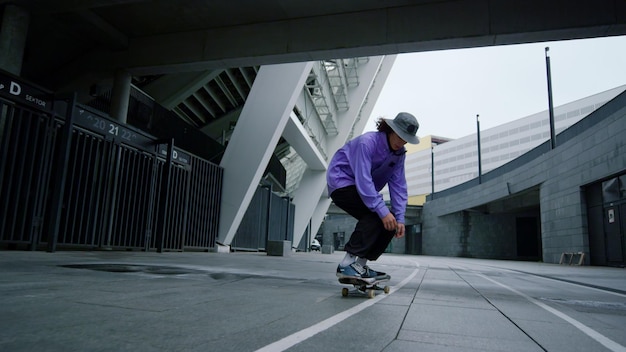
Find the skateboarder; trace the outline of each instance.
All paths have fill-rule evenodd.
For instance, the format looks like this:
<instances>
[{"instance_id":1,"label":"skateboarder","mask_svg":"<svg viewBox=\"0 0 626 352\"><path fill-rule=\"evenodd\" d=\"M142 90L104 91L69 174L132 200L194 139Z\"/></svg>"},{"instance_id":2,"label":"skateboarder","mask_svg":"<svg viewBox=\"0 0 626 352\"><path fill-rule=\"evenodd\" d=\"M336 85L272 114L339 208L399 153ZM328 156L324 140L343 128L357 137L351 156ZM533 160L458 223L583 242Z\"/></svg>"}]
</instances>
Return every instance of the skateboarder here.
<instances>
[{"instance_id":1,"label":"skateboarder","mask_svg":"<svg viewBox=\"0 0 626 352\"><path fill-rule=\"evenodd\" d=\"M394 236L401 239L405 233L404 218L407 201L407 188L405 176L405 143L418 144L420 140L416 135L419 125L415 117L409 113L401 112L393 120L381 118L377 121L377 131L368 132L349 141L335 153L328 168L327 177L328 191L334 203L358 220L353 233L345 247L346 255L337 268L337 278L354 277L369 282L388 276L382 272L375 271L367 265L367 260L376 260L384 251ZM380 192L384 185L388 186L391 202L391 210L387 207Z\"/></svg>"}]
</instances>

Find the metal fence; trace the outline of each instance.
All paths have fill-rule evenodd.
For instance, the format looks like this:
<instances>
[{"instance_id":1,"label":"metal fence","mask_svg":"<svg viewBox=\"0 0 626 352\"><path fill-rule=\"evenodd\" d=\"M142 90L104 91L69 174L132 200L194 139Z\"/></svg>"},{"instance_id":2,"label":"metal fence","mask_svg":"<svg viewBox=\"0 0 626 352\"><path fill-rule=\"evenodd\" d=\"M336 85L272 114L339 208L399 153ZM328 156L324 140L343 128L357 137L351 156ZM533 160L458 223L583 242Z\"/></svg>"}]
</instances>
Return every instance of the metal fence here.
<instances>
[{"instance_id":1,"label":"metal fence","mask_svg":"<svg viewBox=\"0 0 626 352\"><path fill-rule=\"evenodd\" d=\"M96 110L75 103L73 97L58 99L51 94L11 76L0 75L0 243L7 246L54 250L59 246L65 247L179 251L187 249L206 250L214 247L218 229L220 197L223 171L219 166L175 148L173 140L160 141L140 131L113 121Z\"/></svg>"},{"instance_id":2,"label":"metal fence","mask_svg":"<svg viewBox=\"0 0 626 352\"><path fill-rule=\"evenodd\" d=\"M265 250L267 245L267 241L284 240L293 241L293 226L295 209L295 205L291 203L290 198L280 197L273 193L270 188L260 186L257 189L244 216L232 243L232 248L236 250Z\"/></svg>"},{"instance_id":3,"label":"metal fence","mask_svg":"<svg viewBox=\"0 0 626 352\"><path fill-rule=\"evenodd\" d=\"M39 241L42 236L42 231L46 201L49 197L50 191L48 183L51 175L51 166L52 156L57 139L58 124L51 117L29 108L21 108L0 99L0 186L0 239L4 242L31 245Z\"/></svg>"}]
</instances>

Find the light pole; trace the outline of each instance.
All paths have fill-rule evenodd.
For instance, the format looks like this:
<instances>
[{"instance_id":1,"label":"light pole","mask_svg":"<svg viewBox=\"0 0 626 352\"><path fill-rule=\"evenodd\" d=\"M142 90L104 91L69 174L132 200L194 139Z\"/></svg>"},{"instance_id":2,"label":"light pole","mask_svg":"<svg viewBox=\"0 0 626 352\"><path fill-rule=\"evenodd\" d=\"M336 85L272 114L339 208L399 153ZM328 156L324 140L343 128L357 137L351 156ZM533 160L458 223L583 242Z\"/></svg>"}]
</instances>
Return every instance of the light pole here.
<instances>
[{"instance_id":1,"label":"light pole","mask_svg":"<svg viewBox=\"0 0 626 352\"><path fill-rule=\"evenodd\" d=\"M545 47L545 53L547 76L548 99L549 107L549 115L550 133L551 149L555 149L556 145L555 129L554 120L553 100L552 95L551 75L550 62L550 58L548 52L550 47Z\"/></svg>"},{"instance_id":2,"label":"light pole","mask_svg":"<svg viewBox=\"0 0 626 352\"><path fill-rule=\"evenodd\" d=\"M478 161L478 176L479 184L483 183L482 182L482 172L481 151L481 146L480 129L479 116L477 113L476 117L477 135L477 141Z\"/></svg>"},{"instance_id":3,"label":"light pole","mask_svg":"<svg viewBox=\"0 0 626 352\"><path fill-rule=\"evenodd\" d=\"M431 142L431 199L434 199L435 189L435 179L434 174L435 176L434 165L434 143Z\"/></svg>"}]
</instances>

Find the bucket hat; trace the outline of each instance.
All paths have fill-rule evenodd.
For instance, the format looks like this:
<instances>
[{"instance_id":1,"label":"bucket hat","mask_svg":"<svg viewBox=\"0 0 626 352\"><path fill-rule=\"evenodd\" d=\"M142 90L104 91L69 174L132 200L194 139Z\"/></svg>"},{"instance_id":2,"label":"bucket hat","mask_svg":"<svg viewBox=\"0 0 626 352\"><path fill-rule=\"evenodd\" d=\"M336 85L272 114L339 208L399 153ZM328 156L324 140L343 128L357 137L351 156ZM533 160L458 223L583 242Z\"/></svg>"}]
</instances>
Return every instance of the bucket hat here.
<instances>
[{"instance_id":1,"label":"bucket hat","mask_svg":"<svg viewBox=\"0 0 626 352\"><path fill-rule=\"evenodd\" d=\"M408 143L413 144L418 144L420 139L416 135L419 125L416 118L412 114L404 112L400 112L394 119L384 119L385 121L392 129L398 136Z\"/></svg>"}]
</instances>

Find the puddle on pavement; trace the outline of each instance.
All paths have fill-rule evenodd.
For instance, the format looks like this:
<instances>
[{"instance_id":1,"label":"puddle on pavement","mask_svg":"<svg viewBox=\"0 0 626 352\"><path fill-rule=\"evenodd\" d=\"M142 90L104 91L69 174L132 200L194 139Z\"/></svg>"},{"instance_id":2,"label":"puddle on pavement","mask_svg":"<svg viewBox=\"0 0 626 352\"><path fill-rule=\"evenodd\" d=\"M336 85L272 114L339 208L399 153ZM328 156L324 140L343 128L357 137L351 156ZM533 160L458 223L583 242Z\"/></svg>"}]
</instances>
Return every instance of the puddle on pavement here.
<instances>
[{"instance_id":1,"label":"puddle on pavement","mask_svg":"<svg viewBox=\"0 0 626 352\"><path fill-rule=\"evenodd\" d=\"M198 270L185 268L164 266L141 265L127 264L114 264L77 264L61 265L61 267L80 269L84 269L117 273L143 273L159 275L174 275L197 274L205 274L206 272Z\"/></svg>"},{"instance_id":2,"label":"puddle on pavement","mask_svg":"<svg viewBox=\"0 0 626 352\"><path fill-rule=\"evenodd\" d=\"M225 280L240 279L245 276L228 273L210 273L206 271L188 268L166 266L144 265L109 263L107 264L77 264L61 265L61 267L69 268L82 269L116 273L139 273L157 275L207 275L216 280Z\"/></svg>"}]
</instances>

